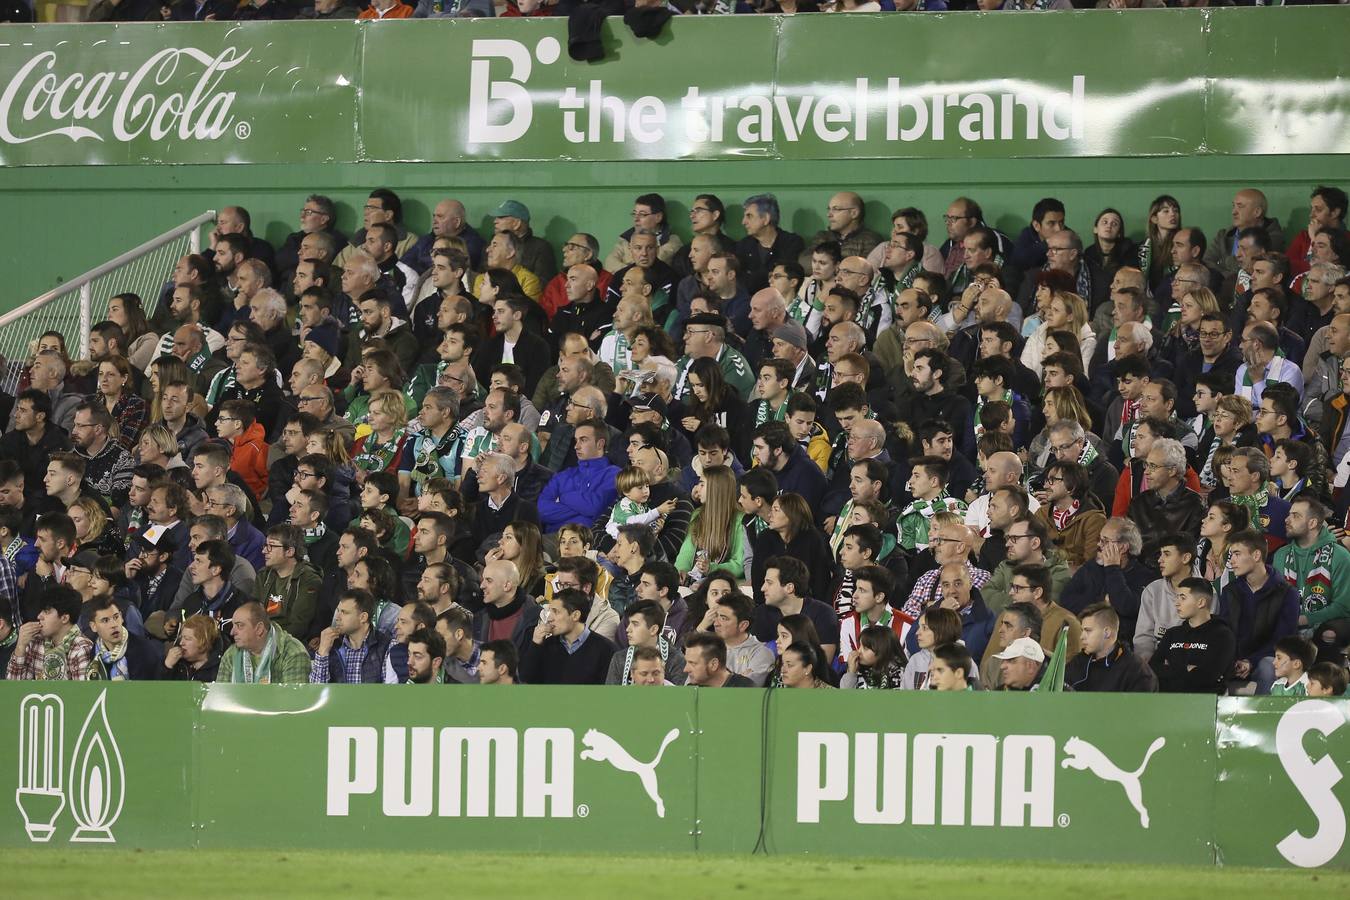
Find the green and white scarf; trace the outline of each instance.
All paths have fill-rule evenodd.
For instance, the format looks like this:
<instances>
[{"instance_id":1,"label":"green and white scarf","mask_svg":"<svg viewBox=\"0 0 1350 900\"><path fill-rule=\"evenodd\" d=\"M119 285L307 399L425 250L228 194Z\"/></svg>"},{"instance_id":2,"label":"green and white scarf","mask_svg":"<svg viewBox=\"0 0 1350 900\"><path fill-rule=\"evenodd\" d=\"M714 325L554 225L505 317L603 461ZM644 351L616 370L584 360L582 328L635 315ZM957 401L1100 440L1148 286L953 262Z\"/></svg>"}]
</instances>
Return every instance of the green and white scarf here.
<instances>
[{"instance_id":1,"label":"green and white scarf","mask_svg":"<svg viewBox=\"0 0 1350 900\"><path fill-rule=\"evenodd\" d=\"M236 366L232 365L226 369L218 373L213 379L208 389L206 400L208 406L214 407L223 393L234 387L237 382Z\"/></svg>"},{"instance_id":2,"label":"green and white scarf","mask_svg":"<svg viewBox=\"0 0 1350 900\"><path fill-rule=\"evenodd\" d=\"M402 428L395 430L390 440L382 443L378 441L377 435L373 431L365 437L362 449L352 460L355 465L367 472L386 471L392 465L399 450L405 433Z\"/></svg>"},{"instance_id":3,"label":"green and white scarf","mask_svg":"<svg viewBox=\"0 0 1350 900\"><path fill-rule=\"evenodd\" d=\"M1229 499L1236 504L1248 510L1250 527L1259 528L1260 514L1261 509L1267 504L1269 497L1267 489L1263 488L1253 495L1232 495Z\"/></svg>"},{"instance_id":4,"label":"green and white scarf","mask_svg":"<svg viewBox=\"0 0 1350 900\"><path fill-rule=\"evenodd\" d=\"M274 624L269 627L267 640L255 668L253 654L242 648L238 648L240 652L240 665L235 668L232 674L232 683L270 684L272 665L275 657L277 646L276 634L278 626Z\"/></svg>"},{"instance_id":5,"label":"green and white scarf","mask_svg":"<svg viewBox=\"0 0 1350 900\"><path fill-rule=\"evenodd\" d=\"M1302 576L1303 585L1299 585L1299 573L1294 566L1294 553L1286 553L1282 574L1288 584L1296 589L1300 597L1301 608L1304 613L1322 610L1332 601L1331 568L1337 543L1333 541L1325 543L1317 549L1313 556L1310 569Z\"/></svg>"},{"instance_id":6,"label":"green and white scarf","mask_svg":"<svg viewBox=\"0 0 1350 900\"><path fill-rule=\"evenodd\" d=\"M1097 450L1091 441L1085 440L1085 446L1077 461L1079 465L1086 468L1090 466L1097 460L1099 455Z\"/></svg>"},{"instance_id":7,"label":"green and white scarf","mask_svg":"<svg viewBox=\"0 0 1350 900\"><path fill-rule=\"evenodd\" d=\"M312 545L326 535L327 531L326 525L324 521L320 520L315 528L309 529L304 529L304 538L306 546Z\"/></svg>"},{"instance_id":8,"label":"green and white scarf","mask_svg":"<svg viewBox=\"0 0 1350 900\"><path fill-rule=\"evenodd\" d=\"M928 547L932 517L939 511L965 512L966 503L949 496L944 489L939 495L931 500L914 500L902 511L900 523L900 545L907 550L922 550Z\"/></svg>"},{"instance_id":9,"label":"green and white scarf","mask_svg":"<svg viewBox=\"0 0 1350 900\"><path fill-rule=\"evenodd\" d=\"M75 642L80 636L79 629L72 626L60 642L54 644L48 641L43 641L43 655L41 675L41 680L66 680L66 669L69 656Z\"/></svg>"},{"instance_id":10,"label":"green and white scarf","mask_svg":"<svg viewBox=\"0 0 1350 900\"><path fill-rule=\"evenodd\" d=\"M787 399L776 409L771 409L768 401L762 400L755 401L755 426L757 427L771 421L785 421ZM789 392L789 399L792 394Z\"/></svg>"}]
</instances>

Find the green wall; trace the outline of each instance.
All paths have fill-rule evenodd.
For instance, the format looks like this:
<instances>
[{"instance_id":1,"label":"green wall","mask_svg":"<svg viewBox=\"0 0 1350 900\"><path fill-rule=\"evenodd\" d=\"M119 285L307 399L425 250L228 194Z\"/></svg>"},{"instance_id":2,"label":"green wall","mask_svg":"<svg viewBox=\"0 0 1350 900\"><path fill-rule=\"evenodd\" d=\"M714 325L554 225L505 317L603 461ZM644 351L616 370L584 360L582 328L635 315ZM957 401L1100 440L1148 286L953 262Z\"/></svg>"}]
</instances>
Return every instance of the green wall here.
<instances>
[{"instance_id":1,"label":"green wall","mask_svg":"<svg viewBox=\"0 0 1350 900\"><path fill-rule=\"evenodd\" d=\"M1102 206L1119 207L1132 234L1139 235L1150 199L1164 191L1179 197L1185 223L1202 225L1208 235L1227 225L1233 191L1252 184L1266 191L1274 213L1290 232L1305 226L1311 185L1345 182L1344 156L1232 157L1194 158L838 161L830 162L744 161L590 163L337 164L31 168L0 168L0 208L5 210L13 256L0 305L6 310L207 209L235 203L249 208L257 229L276 244L295 228L303 198L309 192L327 193L341 203L340 226L348 232L359 224L359 209L369 189L388 185L404 196L409 227L425 232L436 200L449 195L462 199L479 228L489 225L485 212L503 197L517 197L532 207L535 229L558 246L575 230L592 230L606 250L616 234L628 226L633 196L657 189L672 202L672 222L686 228L688 203L696 192L711 191L733 205L731 234L739 236L739 200L763 189L778 194L789 229L810 234L822 226L822 213L831 191L852 187L868 200L868 222L881 231L892 208L910 204L925 209L936 232L941 233L941 216L952 197L967 193L980 201L996 226L1013 233L1024 225L1037 198L1052 194L1067 203L1070 226L1085 232Z\"/></svg>"}]
</instances>

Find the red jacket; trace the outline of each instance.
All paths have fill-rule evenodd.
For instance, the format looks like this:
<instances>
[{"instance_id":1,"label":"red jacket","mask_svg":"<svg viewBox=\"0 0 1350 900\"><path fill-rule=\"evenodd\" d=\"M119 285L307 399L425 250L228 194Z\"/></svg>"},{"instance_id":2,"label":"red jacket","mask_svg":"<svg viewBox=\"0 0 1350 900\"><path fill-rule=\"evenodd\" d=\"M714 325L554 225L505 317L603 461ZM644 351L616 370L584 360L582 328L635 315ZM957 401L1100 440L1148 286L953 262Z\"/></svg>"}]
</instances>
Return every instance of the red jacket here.
<instances>
[{"instance_id":1,"label":"red jacket","mask_svg":"<svg viewBox=\"0 0 1350 900\"><path fill-rule=\"evenodd\" d=\"M551 322L558 309L569 303L566 292L566 272L561 272L550 280L544 288L539 304ZM597 280L596 290L598 296L603 297L608 289L612 276L610 272L600 269Z\"/></svg>"},{"instance_id":2,"label":"red jacket","mask_svg":"<svg viewBox=\"0 0 1350 900\"><path fill-rule=\"evenodd\" d=\"M268 481L267 459L269 450L263 427L260 422L254 422L242 435L234 439L231 463L231 469L240 476L254 493L255 497L261 498L266 496Z\"/></svg>"}]
</instances>

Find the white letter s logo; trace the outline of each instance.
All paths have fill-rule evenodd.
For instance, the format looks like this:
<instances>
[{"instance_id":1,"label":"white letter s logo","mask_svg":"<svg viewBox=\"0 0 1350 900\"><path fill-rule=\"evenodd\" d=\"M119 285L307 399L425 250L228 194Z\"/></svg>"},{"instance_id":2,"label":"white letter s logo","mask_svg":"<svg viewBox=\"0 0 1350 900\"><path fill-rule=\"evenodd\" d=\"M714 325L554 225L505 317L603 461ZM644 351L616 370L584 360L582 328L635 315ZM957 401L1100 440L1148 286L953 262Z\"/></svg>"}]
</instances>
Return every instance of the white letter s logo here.
<instances>
[{"instance_id":1,"label":"white letter s logo","mask_svg":"<svg viewBox=\"0 0 1350 900\"><path fill-rule=\"evenodd\" d=\"M1343 773L1328 754L1313 762L1303 747L1303 737L1313 729L1328 736L1344 724L1345 718L1335 705L1321 700L1311 700L1298 703L1282 716L1276 730L1276 748L1282 767L1318 820L1318 829L1310 838L1294 830L1277 844L1278 851L1291 864L1302 867L1318 867L1330 862L1341 851L1346 834L1345 812L1332 790L1343 779Z\"/></svg>"}]
</instances>

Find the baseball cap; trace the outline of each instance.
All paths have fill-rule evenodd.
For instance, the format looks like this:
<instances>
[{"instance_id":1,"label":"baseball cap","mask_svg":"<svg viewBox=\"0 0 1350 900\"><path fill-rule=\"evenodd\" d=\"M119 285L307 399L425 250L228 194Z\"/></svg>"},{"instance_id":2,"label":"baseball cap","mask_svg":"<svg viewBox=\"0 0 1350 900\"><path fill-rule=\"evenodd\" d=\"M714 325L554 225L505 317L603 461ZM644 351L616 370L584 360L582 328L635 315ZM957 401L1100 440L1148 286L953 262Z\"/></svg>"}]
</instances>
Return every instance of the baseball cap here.
<instances>
[{"instance_id":1,"label":"baseball cap","mask_svg":"<svg viewBox=\"0 0 1350 900\"><path fill-rule=\"evenodd\" d=\"M1001 660L1028 659L1041 664L1045 659L1045 652L1038 642L1028 637L1020 637L1011 642L1006 649L994 657Z\"/></svg>"},{"instance_id":2,"label":"baseball cap","mask_svg":"<svg viewBox=\"0 0 1350 900\"><path fill-rule=\"evenodd\" d=\"M91 572L96 570L99 554L91 550L82 550L75 554L73 558L69 559L67 565L89 570Z\"/></svg>"},{"instance_id":3,"label":"baseball cap","mask_svg":"<svg viewBox=\"0 0 1350 900\"><path fill-rule=\"evenodd\" d=\"M511 217L519 219L525 222L529 222L530 218L530 214L528 208L521 202L514 200L505 200L488 214L494 218L503 217Z\"/></svg>"},{"instance_id":4,"label":"baseball cap","mask_svg":"<svg viewBox=\"0 0 1350 900\"><path fill-rule=\"evenodd\" d=\"M781 340L800 349L806 349L808 344L806 331L801 324L793 321L787 321L773 329L771 334L772 338Z\"/></svg>"},{"instance_id":5,"label":"baseball cap","mask_svg":"<svg viewBox=\"0 0 1350 900\"><path fill-rule=\"evenodd\" d=\"M633 410L652 411L659 413L664 417L668 415L668 406L658 394L649 392L637 395L632 400L630 404Z\"/></svg>"}]
</instances>

